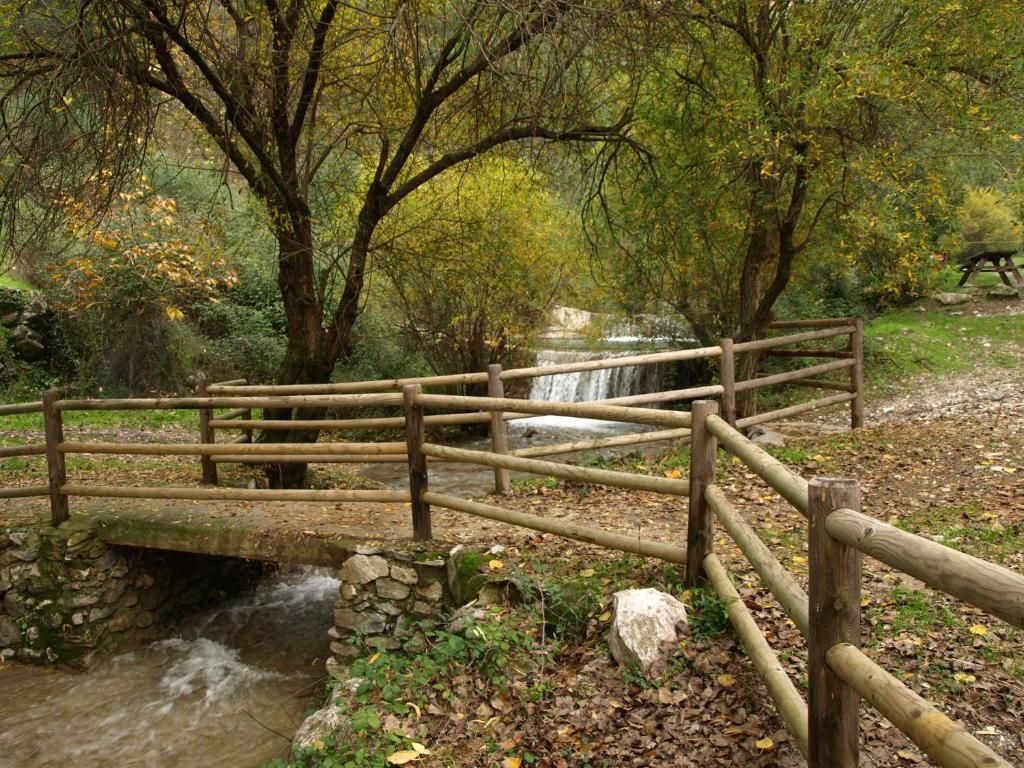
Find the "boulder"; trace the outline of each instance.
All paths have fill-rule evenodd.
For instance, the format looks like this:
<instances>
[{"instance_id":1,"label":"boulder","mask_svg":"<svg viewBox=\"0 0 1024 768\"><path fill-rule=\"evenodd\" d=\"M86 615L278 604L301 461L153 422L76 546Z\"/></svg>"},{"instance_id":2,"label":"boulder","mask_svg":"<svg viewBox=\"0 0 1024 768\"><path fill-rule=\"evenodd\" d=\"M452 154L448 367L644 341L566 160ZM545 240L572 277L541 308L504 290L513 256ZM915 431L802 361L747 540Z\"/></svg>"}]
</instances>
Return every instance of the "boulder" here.
<instances>
[{"instance_id":1,"label":"boulder","mask_svg":"<svg viewBox=\"0 0 1024 768\"><path fill-rule=\"evenodd\" d=\"M21 630L12 618L5 616L0 616L0 647L10 647L19 645L22 639L22 634Z\"/></svg>"},{"instance_id":2,"label":"boulder","mask_svg":"<svg viewBox=\"0 0 1024 768\"><path fill-rule=\"evenodd\" d=\"M374 555L370 556L358 554L346 560L340 569L340 577L342 582L360 585L366 584L388 575L390 569L387 561L382 557Z\"/></svg>"},{"instance_id":3,"label":"boulder","mask_svg":"<svg viewBox=\"0 0 1024 768\"><path fill-rule=\"evenodd\" d=\"M952 306L964 304L971 301L971 297L968 293L946 292L935 293L933 298L938 304L945 306Z\"/></svg>"},{"instance_id":4,"label":"boulder","mask_svg":"<svg viewBox=\"0 0 1024 768\"><path fill-rule=\"evenodd\" d=\"M608 642L612 655L620 665L634 665L644 674L649 677L658 673L665 663L677 650L677 640L687 627L687 614L682 603L670 595L652 588L622 590L613 595L613 614Z\"/></svg>"},{"instance_id":5,"label":"boulder","mask_svg":"<svg viewBox=\"0 0 1024 768\"><path fill-rule=\"evenodd\" d=\"M11 288L0 287L0 316L15 315L19 314L26 304L26 295L23 291Z\"/></svg>"},{"instance_id":6,"label":"boulder","mask_svg":"<svg viewBox=\"0 0 1024 768\"><path fill-rule=\"evenodd\" d=\"M344 685L334 690L328 703L322 708L309 715L298 728L293 739L293 750L297 751L313 748L321 748L326 739L334 739L342 743L352 736L351 720L345 711L348 707L345 700L349 694Z\"/></svg>"},{"instance_id":7,"label":"boulder","mask_svg":"<svg viewBox=\"0 0 1024 768\"><path fill-rule=\"evenodd\" d=\"M776 431L766 427L758 425L750 428L747 433L748 436L754 443L762 445L768 445L780 447L785 446L785 439L783 435Z\"/></svg>"},{"instance_id":8,"label":"boulder","mask_svg":"<svg viewBox=\"0 0 1024 768\"><path fill-rule=\"evenodd\" d=\"M1019 288L1014 286L1002 284L990 286L986 294L988 298L996 299L1019 298L1020 294Z\"/></svg>"},{"instance_id":9,"label":"boulder","mask_svg":"<svg viewBox=\"0 0 1024 768\"><path fill-rule=\"evenodd\" d=\"M11 333L11 345L16 354L23 359L30 362L37 360L43 357L45 353L45 346L43 336L26 325L18 324Z\"/></svg>"}]
</instances>

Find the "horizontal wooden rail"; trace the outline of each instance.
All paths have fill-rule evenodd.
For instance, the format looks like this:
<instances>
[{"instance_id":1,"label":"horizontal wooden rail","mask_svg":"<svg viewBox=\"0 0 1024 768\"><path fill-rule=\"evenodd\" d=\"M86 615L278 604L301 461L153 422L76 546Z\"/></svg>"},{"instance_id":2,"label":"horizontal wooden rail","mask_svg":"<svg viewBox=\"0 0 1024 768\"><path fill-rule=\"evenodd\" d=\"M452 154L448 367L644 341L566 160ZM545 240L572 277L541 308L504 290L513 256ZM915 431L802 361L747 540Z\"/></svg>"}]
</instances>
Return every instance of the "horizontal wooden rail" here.
<instances>
[{"instance_id":1,"label":"horizontal wooden rail","mask_svg":"<svg viewBox=\"0 0 1024 768\"><path fill-rule=\"evenodd\" d=\"M46 445L24 444L18 445L0 447L0 458L5 458L27 456L45 455L46 451Z\"/></svg>"},{"instance_id":2,"label":"horizontal wooden rail","mask_svg":"<svg viewBox=\"0 0 1024 768\"><path fill-rule=\"evenodd\" d=\"M22 486L18 487L0 488L0 499L11 498L36 497L49 496L49 486Z\"/></svg>"},{"instance_id":3,"label":"horizontal wooden rail","mask_svg":"<svg viewBox=\"0 0 1024 768\"><path fill-rule=\"evenodd\" d=\"M835 539L920 580L929 586L959 598L988 612L1019 628L1024 628L1024 576L1012 570L955 550L852 510L840 509L832 512L826 520L826 530Z\"/></svg>"},{"instance_id":4,"label":"horizontal wooden rail","mask_svg":"<svg viewBox=\"0 0 1024 768\"><path fill-rule=\"evenodd\" d=\"M588 402L603 404L616 405L634 405L669 402L691 399L695 399L721 395L724 389L720 384L660 392L603 399Z\"/></svg>"},{"instance_id":5,"label":"horizontal wooden rail","mask_svg":"<svg viewBox=\"0 0 1024 768\"><path fill-rule=\"evenodd\" d=\"M429 504L508 524L557 535L583 542L649 557L655 558L682 565L686 563L686 549L679 547L643 539L636 536L611 533L572 522L515 511L429 491L423 494L423 500Z\"/></svg>"},{"instance_id":6,"label":"horizontal wooden rail","mask_svg":"<svg viewBox=\"0 0 1024 768\"><path fill-rule=\"evenodd\" d=\"M402 442L338 443L264 443L242 444L211 444L203 443L181 444L133 443L101 443L65 442L58 445L63 454L83 454L180 455L197 455L206 456L229 455L325 455L338 454L369 455L404 453L406 445Z\"/></svg>"},{"instance_id":7,"label":"horizontal wooden rail","mask_svg":"<svg viewBox=\"0 0 1024 768\"><path fill-rule=\"evenodd\" d=\"M854 359L854 353L848 350L805 349L771 349L764 352L764 356L769 357L800 358L823 358Z\"/></svg>"},{"instance_id":8,"label":"horizontal wooden rail","mask_svg":"<svg viewBox=\"0 0 1024 768\"><path fill-rule=\"evenodd\" d=\"M533 367L506 370L501 372L501 379L505 381L551 375L609 369L613 368L716 357L722 353L721 346L713 346L638 355Z\"/></svg>"},{"instance_id":9,"label":"horizontal wooden rail","mask_svg":"<svg viewBox=\"0 0 1024 768\"><path fill-rule=\"evenodd\" d=\"M317 384L231 386L223 385L210 385L208 391L212 394L259 394L272 393L276 395L320 395L400 391L404 386L416 384L424 386L450 386L464 384L487 383L487 372L472 372L468 373L404 378L399 379Z\"/></svg>"},{"instance_id":10,"label":"horizontal wooden rail","mask_svg":"<svg viewBox=\"0 0 1024 768\"><path fill-rule=\"evenodd\" d=\"M743 428L798 415L842 403L852 401L857 397L856 393L842 393L771 411L737 420L737 427Z\"/></svg>"},{"instance_id":11,"label":"horizontal wooden rail","mask_svg":"<svg viewBox=\"0 0 1024 768\"><path fill-rule=\"evenodd\" d=\"M230 380L214 382L209 383L207 387L218 386L237 386L246 384L248 380L244 378Z\"/></svg>"},{"instance_id":12,"label":"horizontal wooden rail","mask_svg":"<svg viewBox=\"0 0 1024 768\"><path fill-rule=\"evenodd\" d=\"M353 408L384 405L398 405L402 402L400 394L370 394L315 396L235 397L218 397L110 399L61 400L56 403L59 411L200 409L241 407L252 408Z\"/></svg>"},{"instance_id":13,"label":"horizontal wooden rail","mask_svg":"<svg viewBox=\"0 0 1024 768\"><path fill-rule=\"evenodd\" d=\"M806 516L808 512L808 482L740 433L718 416L709 416L706 422L708 430L718 438L720 445L730 453L738 457L749 468L764 480L794 506Z\"/></svg>"},{"instance_id":14,"label":"horizontal wooden rail","mask_svg":"<svg viewBox=\"0 0 1024 768\"><path fill-rule=\"evenodd\" d=\"M853 367L855 361L851 359L843 359L804 368L736 382L734 387L737 392L763 388L769 386L805 379L834 371Z\"/></svg>"},{"instance_id":15,"label":"horizontal wooden rail","mask_svg":"<svg viewBox=\"0 0 1024 768\"><path fill-rule=\"evenodd\" d=\"M421 394L416 396L416 403L427 407L450 408L476 408L483 411L516 411L538 415L550 415L666 426L690 426L689 413L590 403L566 403L530 400Z\"/></svg>"},{"instance_id":16,"label":"horizontal wooden rail","mask_svg":"<svg viewBox=\"0 0 1024 768\"><path fill-rule=\"evenodd\" d=\"M408 459L406 454L390 454L383 454L287 454L283 455L239 454L214 455L210 459L215 463L268 464L287 464L291 463L320 464L365 463L406 463Z\"/></svg>"},{"instance_id":17,"label":"horizontal wooden rail","mask_svg":"<svg viewBox=\"0 0 1024 768\"><path fill-rule=\"evenodd\" d=\"M792 575L778 561L757 534L728 501L720 487L712 485L705 490L705 498L718 519L752 565L765 585L805 637L809 635L809 608L808 597Z\"/></svg>"},{"instance_id":18,"label":"horizontal wooden rail","mask_svg":"<svg viewBox=\"0 0 1024 768\"><path fill-rule=\"evenodd\" d=\"M769 329L817 328L824 328L851 325L857 318L849 316L847 317L811 319L801 320L790 320L774 321L769 324Z\"/></svg>"},{"instance_id":19,"label":"horizontal wooden rail","mask_svg":"<svg viewBox=\"0 0 1024 768\"><path fill-rule=\"evenodd\" d=\"M231 444L252 443L252 439L249 433L245 433L227 442Z\"/></svg>"},{"instance_id":20,"label":"horizontal wooden rail","mask_svg":"<svg viewBox=\"0 0 1024 768\"><path fill-rule=\"evenodd\" d=\"M734 344L734 352L744 352L771 349L777 347L808 341L852 334L856 329L852 324L844 326L788 335L738 343Z\"/></svg>"},{"instance_id":21,"label":"horizontal wooden rail","mask_svg":"<svg viewBox=\"0 0 1024 768\"><path fill-rule=\"evenodd\" d=\"M335 501L397 502L409 502L409 491L385 490L300 490L276 489L198 488L145 487L137 486L101 486L66 484L61 487L61 492L69 496L101 497L106 498L132 498L200 500L279 501L308 501L312 502Z\"/></svg>"},{"instance_id":22,"label":"horizontal wooden rail","mask_svg":"<svg viewBox=\"0 0 1024 768\"><path fill-rule=\"evenodd\" d=\"M787 386L833 390L852 393L856 392L856 387L848 383L823 379L802 379L790 382Z\"/></svg>"},{"instance_id":23,"label":"horizontal wooden rail","mask_svg":"<svg viewBox=\"0 0 1024 768\"><path fill-rule=\"evenodd\" d=\"M662 430L621 435L549 445L535 446L518 449L510 452L512 456L523 457L546 456L577 452L587 450L598 450L606 448L688 438L691 430L685 427L680 429Z\"/></svg>"},{"instance_id":24,"label":"horizontal wooden rail","mask_svg":"<svg viewBox=\"0 0 1024 768\"><path fill-rule=\"evenodd\" d=\"M230 429L301 430L387 429L400 429L405 427L405 416L377 417L357 419L289 420L275 420L257 419L223 422L218 419L211 420L210 426L215 428ZM425 416L425 424L429 426L489 423L491 419L488 413L475 412L471 413L439 414ZM506 413L502 415L505 420L529 418L531 414Z\"/></svg>"},{"instance_id":25,"label":"horizontal wooden rail","mask_svg":"<svg viewBox=\"0 0 1024 768\"><path fill-rule=\"evenodd\" d=\"M0 405L0 416L7 415L12 415L41 412L42 414L43 406L42 401L34 401L32 402L16 403L14 404Z\"/></svg>"},{"instance_id":26,"label":"horizontal wooden rail","mask_svg":"<svg viewBox=\"0 0 1024 768\"><path fill-rule=\"evenodd\" d=\"M239 419L245 416L250 412L251 408L240 408L228 412L224 414L217 415L217 420L222 421L227 421Z\"/></svg>"},{"instance_id":27,"label":"horizontal wooden rail","mask_svg":"<svg viewBox=\"0 0 1024 768\"><path fill-rule=\"evenodd\" d=\"M428 456L484 466L500 468L546 476L552 476L577 481L680 496L689 494L689 480L648 476L616 471L596 469L561 463L522 458L490 452L474 451L426 443L420 449Z\"/></svg>"},{"instance_id":28,"label":"horizontal wooden rail","mask_svg":"<svg viewBox=\"0 0 1024 768\"><path fill-rule=\"evenodd\" d=\"M743 645L744 650L765 684L789 731L793 736L802 754L807 757L809 750L808 710L807 705L786 672L744 603L733 586L725 569L714 554L708 554L702 563L709 581L717 594L725 603L728 617Z\"/></svg>"},{"instance_id":29,"label":"horizontal wooden rail","mask_svg":"<svg viewBox=\"0 0 1024 768\"><path fill-rule=\"evenodd\" d=\"M843 642L831 647L824 656L830 669L904 733L943 768L1012 768L1010 764L923 698L910 689L852 645Z\"/></svg>"}]
</instances>

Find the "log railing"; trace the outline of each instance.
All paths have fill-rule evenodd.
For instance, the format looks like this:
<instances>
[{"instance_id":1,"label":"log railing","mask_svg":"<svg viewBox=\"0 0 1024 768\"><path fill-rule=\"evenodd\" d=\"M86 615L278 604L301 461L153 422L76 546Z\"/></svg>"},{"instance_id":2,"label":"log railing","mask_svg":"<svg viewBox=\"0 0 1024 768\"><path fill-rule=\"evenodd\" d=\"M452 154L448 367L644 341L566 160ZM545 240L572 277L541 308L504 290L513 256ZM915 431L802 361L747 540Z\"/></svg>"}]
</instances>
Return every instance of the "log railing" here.
<instances>
[{"instance_id":1,"label":"log railing","mask_svg":"<svg viewBox=\"0 0 1024 768\"><path fill-rule=\"evenodd\" d=\"M420 456L420 493L412 493L411 505L429 522L432 506L684 565L687 583L708 585L726 604L728 617L794 740L812 768L855 768L859 763L859 711L861 698L876 708L940 766L958 768L1011 765L982 742L875 663L860 648L862 556L867 555L922 580L926 585L964 600L1018 627L1024 628L1024 575L879 522L862 512L858 481L846 478L802 478L719 417L717 402L697 401L690 415L617 406L518 402L521 411L583 417L600 417L689 429L692 445L689 477L669 479L512 456L495 451L473 451L425 442L421 431L408 437L410 454ZM521 512L428 490L426 457L618 487L690 498L686 547L604 531L579 523ZM718 448L739 459L808 519L809 569L807 593L775 557L714 481ZM808 701L803 697L736 590L714 548L716 520L730 536L808 643ZM405 393L407 403L456 408L471 407L496 412L512 406L500 398L469 398L426 395L409 387Z\"/></svg>"}]
</instances>

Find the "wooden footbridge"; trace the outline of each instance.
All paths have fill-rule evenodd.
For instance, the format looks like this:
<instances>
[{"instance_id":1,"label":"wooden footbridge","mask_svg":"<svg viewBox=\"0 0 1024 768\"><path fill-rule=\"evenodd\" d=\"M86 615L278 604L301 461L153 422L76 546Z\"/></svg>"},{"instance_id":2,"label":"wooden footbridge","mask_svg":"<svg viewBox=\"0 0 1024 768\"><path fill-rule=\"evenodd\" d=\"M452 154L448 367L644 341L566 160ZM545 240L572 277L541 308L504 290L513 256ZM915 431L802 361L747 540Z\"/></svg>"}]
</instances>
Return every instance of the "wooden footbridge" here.
<instances>
[{"instance_id":1,"label":"wooden footbridge","mask_svg":"<svg viewBox=\"0 0 1024 768\"><path fill-rule=\"evenodd\" d=\"M863 513L858 482L854 479L802 478L737 431L742 427L849 401L853 427L863 423L863 374L860 324L845 319L810 322L810 329L764 340L574 364L401 381L270 387L233 382L207 386L199 397L122 400L66 400L53 390L39 403L4 406L0 413L43 412L45 443L1 448L0 456L44 455L47 459L47 484L0 490L2 498L46 497L54 525L79 513L80 498L120 498L154 506L147 512L126 509L106 523L109 539L118 543L264 558L332 561L363 537L379 509L411 509L413 539L428 542L432 536L432 509L439 508L684 565L689 585L707 584L726 602L729 618L798 746L812 768L853 768L858 765L859 705L863 697L942 766L1005 766L1010 764L871 660L861 648L861 557L865 554L1017 626L1024 627L1024 576L898 529ZM689 498L686 545L648 540L431 491L429 466L438 461L463 462L493 469L498 492L509 488L508 472L515 471ZM80 453L172 454L201 456L207 480L214 481L218 462L400 461L408 466L409 486L402 490L286 490L104 486L69 483L63 457ZM227 501L356 504L352 530L338 531L335 545L324 545L320 555L294 555L250 535L203 534L202 508L182 524L182 503ZM555 403L503 397L503 381L556 373L704 358L719 361L719 382L706 387L637 395L603 402ZM809 587L807 592L773 555L714 480L719 449L740 460L808 519ZM778 660L713 549L716 522L733 539L787 615L807 639L809 695L806 701ZM202 439L195 444L85 443L65 440L61 415L71 410L164 409L170 407L200 410ZM686 439L692 443L688 478L650 477L536 458L660 439ZM508 419L536 415L612 420L649 428L634 435L510 451L504 429ZM405 426L405 442L252 443L253 431L296 427L335 430ZM799 383L841 393L741 420L735 418L735 393L783 383ZM748 351L792 358L832 358L797 370L734 381L732 355ZM428 424L490 423L493 450L477 452L427 441ZM286 422L253 418L253 409L323 409L333 411L370 407L403 409L400 416ZM423 387L488 382L488 398L424 393ZM636 406L706 398L693 401L690 411L650 409ZM216 430L239 429L243 434L227 443L216 442ZM164 520L163 526L131 524L131 517ZM839 339L848 342L843 349L819 348L824 341ZM849 377L846 382L822 377L841 371Z\"/></svg>"}]
</instances>

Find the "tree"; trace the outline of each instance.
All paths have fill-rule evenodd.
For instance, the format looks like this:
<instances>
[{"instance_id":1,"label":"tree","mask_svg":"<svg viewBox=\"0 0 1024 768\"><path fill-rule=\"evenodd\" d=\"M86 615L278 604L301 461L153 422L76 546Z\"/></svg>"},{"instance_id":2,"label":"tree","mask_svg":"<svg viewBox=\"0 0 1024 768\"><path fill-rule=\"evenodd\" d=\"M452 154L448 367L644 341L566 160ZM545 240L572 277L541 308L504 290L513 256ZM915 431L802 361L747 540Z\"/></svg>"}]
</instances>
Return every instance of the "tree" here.
<instances>
[{"instance_id":1,"label":"tree","mask_svg":"<svg viewBox=\"0 0 1024 768\"><path fill-rule=\"evenodd\" d=\"M223 159L225 170L239 174L263 206L276 239L278 280L287 319L287 348L277 379L280 384L327 382L337 362L351 354L370 256L379 224L424 184L473 158L519 142L535 149L550 143L626 141L633 53L629 27L645 15L613 0L582 5L559 0L452 0L444 2L371 0L354 6L331 0L119 0L44 5L25 1L19 6L0 55L3 191L0 218L16 244L26 242L25 221L35 220L37 233L51 227L55 201L67 196L93 200L100 211L137 168L151 138L186 152L182 126L190 126ZM305 465L289 465L273 476L287 487L302 483ZM340 199L353 205L349 227L338 229L334 208ZM311 439L308 434L273 435L274 440ZM616 57L604 56L600 45L615 42Z\"/></svg>"},{"instance_id":2,"label":"tree","mask_svg":"<svg viewBox=\"0 0 1024 768\"><path fill-rule=\"evenodd\" d=\"M1007 138L1016 125L1000 123L998 110L1009 108L1020 93L1020 9L1012 2L948 2L894 3L881 0L799 2L694 0L675 7L682 42L661 58L642 92L637 112L637 137L653 151L656 174L621 165L606 165L600 196L597 238L607 274L616 276L616 297L629 308L661 300L684 316L706 343L724 334L744 341L762 335L800 260L856 251L858 234L884 232L896 265L928 256L919 224L944 209L942 171L948 158L963 151L965 134L977 148L984 138ZM740 360L739 374L749 378L759 363L752 354Z\"/></svg>"},{"instance_id":3,"label":"tree","mask_svg":"<svg viewBox=\"0 0 1024 768\"><path fill-rule=\"evenodd\" d=\"M59 6L22 3L0 57L0 119L4 120L2 213L6 231L26 242L23 224L33 216L45 231L54 213L54 203L73 189L77 198L111 199L138 163L161 115L176 133L187 120L245 181L266 210L277 241L278 280L288 319L288 344L278 383L326 382L337 362L350 354L370 255L379 224L421 186L472 158L514 143L623 141L628 119L629 70L634 59L625 31L642 15L616 3L581 5L556 0L462 0L441 3L373 1L355 6L332 0L115 0L99 3L81 1ZM329 212L339 198L354 204L351 226L339 232ZM599 45L612 39L619 44L615 58L601 55ZM104 174L102 191L96 187L97 170Z\"/></svg>"},{"instance_id":4,"label":"tree","mask_svg":"<svg viewBox=\"0 0 1024 768\"><path fill-rule=\"evenodd\" d=\"M440 177L426 185L421 196L400 205L393 222L401 222L401 232L384 231L388 255L382 259L398 304L404 311L404 335L438 373L483 371L488 364L521 360L529 352L535 334L545 326L550 306L578 271L579 237L573 237L574 223L565 204L552 194L545 180L530 172L521 162L494 157L474 162L460 177Z\"/></svg>"}]
</instances>

